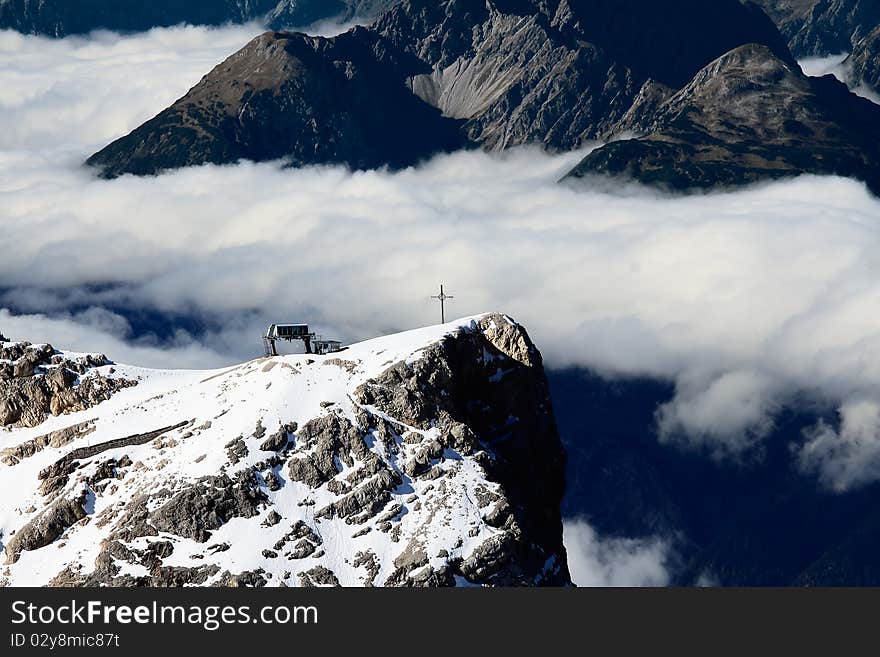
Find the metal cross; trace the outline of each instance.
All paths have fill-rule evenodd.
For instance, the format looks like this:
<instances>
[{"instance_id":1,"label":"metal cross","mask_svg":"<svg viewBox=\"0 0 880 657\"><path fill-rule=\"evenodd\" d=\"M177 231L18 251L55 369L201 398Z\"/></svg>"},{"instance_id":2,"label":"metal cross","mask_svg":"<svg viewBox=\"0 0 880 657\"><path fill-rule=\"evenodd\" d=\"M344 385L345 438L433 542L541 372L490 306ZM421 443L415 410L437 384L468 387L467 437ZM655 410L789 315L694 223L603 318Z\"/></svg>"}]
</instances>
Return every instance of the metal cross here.
<instances>
[{"instance_id":1,"label":"metal cross","mask_svg":"<svg viewBox=\"0 0 880 657\"><path fill-rule=\"evenodd\" d=\"M445 302L448 300L454 299L454 296L446 295L444 291L444 287L441 283L440 290L440 294L438 295L432 296L432 299L439 300L441 305L441 323L445 325Z\"/></svg>"}]
</instances>

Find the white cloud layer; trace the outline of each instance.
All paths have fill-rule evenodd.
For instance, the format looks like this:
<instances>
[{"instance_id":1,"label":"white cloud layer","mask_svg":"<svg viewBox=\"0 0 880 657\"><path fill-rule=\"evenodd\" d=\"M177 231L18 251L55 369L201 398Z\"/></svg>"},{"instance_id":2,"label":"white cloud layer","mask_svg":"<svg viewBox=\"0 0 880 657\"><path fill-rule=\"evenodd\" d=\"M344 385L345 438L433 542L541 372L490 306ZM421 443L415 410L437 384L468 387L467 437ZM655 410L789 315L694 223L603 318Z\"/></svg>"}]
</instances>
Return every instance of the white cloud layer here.
<instances>
[{"instance_id":1,"label":"white cloud layer","mask_svg":"<svg viewBox=\"0 0 880 657\"><path fill-rule=\"evenodd\" d=\"M880 403L875 399L866 400L849 400L839 409L840 427L836 430L821 421L808 432L808 441L800 453L800 461L804 469L818 472L828 487L841 492L880 479Z\"/></svg>"},{"instance_id":2,"label":"white cloud layer","mask_svg":"<svg viewBox=\"0 0 880 657\"><path fill-rule=\"evenodd\" d=\"M27 340L35 344L49 343L58 348L68 351L88 353L102 352L116 362L123 363L147 364L151 367L163 369L203 369L228 363L228 357L211 350L184 331L177 332L171 341L158 346L154 341L145 339L135 340L130 339L130 327L124 318L99 308L92 308L82 312L51 317L39 314L31 315L14 315L5 309L0 309L0 323L4 336L12 340Z\"/></svg>"},{"instance_id":3,"label":"white cloud layer","mask_svg":"<svg viewBox=\"0 0 880 657\"><path fill-rule=\"evenodd\" d=\"M564 539L572 581L578 587L666 587L670 581L669 567L670 549L668 543L660 539L639 540L601 537L584 521L569 521L564 524Z\"/></svg>"},{"instance_id":4,"label":"white cloud layer","mask_svg":"<svg viewBox=\"0 0 880 657\"><path fill-rule=\"evenodd\" d=\"M250 38L249 26L222 29L176 28L123 38L111 35L53 41L0 32L0 221L5 249L0 265L0 287L12 289L5 299L28 318L0 317L0 330L79 349L106 351L112 358L148 365L174 364L153 345L127 351L125 326L110 316L70 314L73 307L152 307L168 313L196 313L224 320L201 348L181 333L172 353L180 366L214 365L259 354L258 334L267 320L308 320L325 332L350 341L435 321L438 310L428 297L442 280L456 297L448 311L458 317L494 309L510 313L528 327L552 366L583 365L612 374L643 374L675 379L679 395L657 415L666 439L689 439L721 453L737 453L761 441L772 424L773 412L798 392L838 404L843 418L854 403L880 399L880 330L875 313L880 299L880 204L858 183L846 179L808 177L732 193L669 198L635 187L617 191L555 184L581 154L550 157L528 148L502 155L458 152L405 171L352 173L337 167L285 170L274 163L195 168L153 178L101 181L79 165L91 152L182 95L210 67ZM803 467L816 470L834 487L855 485L880 474L871 463L873 443L844 425L840 434L813 441ZM86 292L83 285L117 284Z\"/></svg>"}]
</instances>

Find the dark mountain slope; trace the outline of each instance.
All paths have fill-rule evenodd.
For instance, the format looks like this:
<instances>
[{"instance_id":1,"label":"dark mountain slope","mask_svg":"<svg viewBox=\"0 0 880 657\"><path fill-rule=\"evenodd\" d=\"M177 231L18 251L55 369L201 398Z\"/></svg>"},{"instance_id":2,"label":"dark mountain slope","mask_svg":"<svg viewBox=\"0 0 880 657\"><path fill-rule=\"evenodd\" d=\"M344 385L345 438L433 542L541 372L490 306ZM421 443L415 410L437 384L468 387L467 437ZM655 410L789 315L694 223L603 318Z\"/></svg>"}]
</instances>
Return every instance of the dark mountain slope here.
<instances>
[{"instance_id":1,"label":"dark mountain slope","mask_svg":"<svg viewBox=\"0 0 880 657\"><path fill-rule=\"evenodd\" d=\"M549 4L556 5L554 23L573 38L597 44L616 60L632 69L643 78L650 78L676 89L686 84L698 70L724 53L744 44L757 43L765 45L778 57L791 65L796 64L781 35L763 11L753 3L736 0L676 0L646 3L642 0L560 0Z\"/></svg>"},{"instance_id":2,"label":"dark mountain slope","mask_svg":"<svg viewBox=\"0 0 880 657\"><path fill-rule=\"evenodd\" d=\"M880 4L875 0L755 0L774 20L788 41L790 48L798 57L821 56L849 52L857 42L880 25Z\"/></svg>"},{"instance_id":3,"label":"dark mountain slope","mask_svg":"<svg viewBox=\"0 0 880 657\"><path fill-rule=\"evenodd\" d=\"M873 31L873 32L857 43L851 56L847 61L850 77L853 83L864 85L880 94L880 26Z\"/></svg>"},{"instance_id":4,"label":"dark mountain slope","mask_svg":"<svg viewBox=\"0 0 880 657\"><path fill-rule=\"evenodd\" d=\"M806 173L835 174L864 179L875 192L880 192L880 107L855 96L833 77L809 78L774 56L765 47L749 45L728 53L700 72L689 85L648 113L633 112L643 120L634 119L626 127L648 135L642 138L615 142L591 153L568 175L571 179L599 173L623 176L673 189L704 188L745 183Z\"/></svg>"},{"instance_id":5,"label":"dark mountain slope","mask_svg":"<svg viewBox=\"0 0 880 657\"><path fill-rule=\"evenodd\" d=\"M387 53L377 37L360 27L334 40L291 33L266 33L219 65L183 98L123 139L118 140L91 158L88 163L100 166L108 177L129 173L142 175L195 164L232 162L242 159L263 160L288 158L293 165L344 163L355 169L408 165L434 152L462 147L457 121L441 117L440 113L411 94L399 81L400 61Z\"/></svg>"}]
</instances>

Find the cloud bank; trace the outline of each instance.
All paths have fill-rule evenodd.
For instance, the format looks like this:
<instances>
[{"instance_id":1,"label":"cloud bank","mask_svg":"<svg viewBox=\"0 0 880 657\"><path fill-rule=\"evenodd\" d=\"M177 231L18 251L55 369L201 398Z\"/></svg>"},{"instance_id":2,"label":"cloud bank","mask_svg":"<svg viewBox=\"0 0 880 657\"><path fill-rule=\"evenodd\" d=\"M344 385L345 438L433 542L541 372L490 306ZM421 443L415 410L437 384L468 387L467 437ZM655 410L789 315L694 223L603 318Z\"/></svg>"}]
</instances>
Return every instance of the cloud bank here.
<instances>
[{"instance_id":1,"label":"cloud bank","mask_svg":"<svg viewBox=\"0 0 880 657\"><path fill-rule=\"evenodd\" d=\"M600 537L585 521L571 521L564 524L564 542L566 547L569 567L573 583L580 587L661 587L670 584L669 561L671 552L669 544L661 539L638 540Z\"/></svg>"},{"instance_id":2,"label":"cloud bank","mask_svg":"<svg viewBox=\"0 0 880 657\"><path fill-rule=\"evenodd\" d=\"M177 331L171 339L160 344L151 338L132 339L130 325L124 318L100 308L95 307L75 314L63 313L53 317L40 314L32 315L14 315L5 309L0 309L0 323L7 338L12 339L27 340L35 344L51 343L57 348L68 351L88 353L99 351L108 355L117 363L145 363L154 368L165 369L203 369L228 363L228 357L214 351L184 331Z\"/></svg>"},{"instance_id":3,"label":"cloud bank","mask_svg":"<svg viewBox=\"0 0 880 657\"><path fill-rule=\"evenodd\" d=\"M323 333L350 341L437 321L438 310L429 297L442 280L456 297L447 312L460 316L501 309L527 325L551 366L586 366L611 376L646 375L675 380L678 395L657 413L663 439L707 447L718 454L738 454L759 444L772 426L774 412L796 397L809 396L840 408L841 428L816 427L798 461L838 490L880 477L865 411L857 405L880 399L880 330L875 313L880 299L880 205L859 182L810 177L730 193L671 198L634 186L614 191L598 186L569 187L555 183L584 153L550 156L529 148L498 155L470 152L438 157L406 171L351 172L337 166L289 170L277 163L198 167L152 178L101 181L79 164L93 151L179 97L211 67L253 35L245 28L172 28L124 38L114 35L52 41L0 32L0 220L5 248L0 267L0 305L16 309L0 317L0 329L13 337L46 340L146 365L213 366L259 355L259 333L268 321L309 321ZM200 318L207 330L197 337L177 330L168 341L134 344L124 319L108 310L124 308Z\"/></svg>"}]
</instances>

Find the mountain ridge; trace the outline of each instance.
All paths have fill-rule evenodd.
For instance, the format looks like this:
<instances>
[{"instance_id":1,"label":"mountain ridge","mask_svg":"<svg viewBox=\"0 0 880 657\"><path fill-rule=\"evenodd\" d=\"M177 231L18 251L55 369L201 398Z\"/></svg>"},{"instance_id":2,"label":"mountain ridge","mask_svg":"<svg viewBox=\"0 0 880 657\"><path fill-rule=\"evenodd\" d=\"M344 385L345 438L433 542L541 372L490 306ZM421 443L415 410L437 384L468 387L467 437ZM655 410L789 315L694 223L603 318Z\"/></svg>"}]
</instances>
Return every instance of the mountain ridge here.
<instances>
[{"instance_id":1,"label":"mountain ridge","mask_svg":"<svg viewBox=\"0 0 880 657\"><path fill-rule=\"evenodd\" d=\"M792 51L799 57L827 56L850 52L858 41L880 25L880 6L872 0L755 0L772 18L785 36Z\"/></svg>"},{"instance_id":2,"label":"mountain ridge","mask_svg":"<svg viewBox=\"0 0 880 657\"><path fill-rule=\"evenodd\" d=\"M811 172L862 178L874 193L880 193L880 177L877 166L880 161L880 106L856 97L835 77L809 78L774 57L764 47L748 45L729 52L702 70L689 85L658 104L639 121L632 122L625 127L648 136L616 141L587 155L566 177L571 180L599 173L632 178L675 191L752 183Z\"/></svg>"},{"instance_id":3,"label":"mountain ridge","mask_svg":"<svg viewBox=\"0 0 880 657\"><path fill-rule=\"evenodd\" d=\"M730 186L807 173L851 176L865 181L875 193L878 189L877 113L830 80L812 81L805 76L769 18L754 5L731 0L707 6L694 0L679 0L661 9L642 0L626 0L625 13L618 4L595 0L403 0L379 17L370 28L358 27L334 38L319 40L297 33L264 33L211 72L183 98L155 118L91 156L87 162L109 178L127 174L154 174L181 166L251 160L283 159L290 165L343 164L354 169L409 166L440 152L473 147L494 151L535 143L550 151L571 151L596 141L611 141L593 152L567 178L606 173L676 190ZM266 50L291 53L291 65L279 64L264 89ZM670 107L688 97L688 110L672 117ZM756 117L762 117L777 129L770 132ZM716 65L737 60L733 69ZM691 32L701 37L681 42Z\"/></svg>"},{"instance_id":4,"label":"mountain ridge","mask_svg":"<svg viewBox=\"0 0 880 657\"><path fill-rule=\"evenodd\" d=\"M598 140L614 140L640 126L663 124L654 114L674 95L686 89L716 61L754 42L749 71L739 77L745 94L747 77L769 67L787 70L775 80L764 77L762 83L776 101L788 108L807 96L789 91L808 82L769 18L753 5L731 0L707 6L694 0L679 0L662 10L642 0L627 0L628 13L615 4L591 0L401 0L368 27L319 41L300 33L266 32L212 71L182 99L150 121L91 156L87 162L109 178L127 174L154 174L181 166L253 160L285 159L289 165L342 164L353 168L406 167L441 152L474 146L493 152L536 142L551 151L569 151ZM857 99L845 98L828 84L816 84L811 98L826 93L839 108L814 127L829 135L837 131L841 141L826 140L822 157L796 152L765 155L768 166L753 167L749 153L731 142L755 126L744 125L739 136L724 130L709 137L725 147L727 164L687 178L701 186L750 183L762 169L770 176L808 173L840 173L865 179L875 188L871 174L878 155L859 134L871 134L868 126L835 124L839 117L861 117ZM602 164L596 171L627 172L646 183L675 181L677 174L650 175L652 154L629 151L634 164L644 156L645 166ZM290 53L289 62L276 65L273 80L262 88L266 50ZM680 159L700 150L706 131L688 130L686 150L672 159ZM579 170L604 157L618 157L624 146L607 145ZM779 150L789 145L785 138L774 141ZM699 39L681 40L686 33L701 34ZM759 113L772 115L768 100Z\"/></svg>"}]
</instances>

